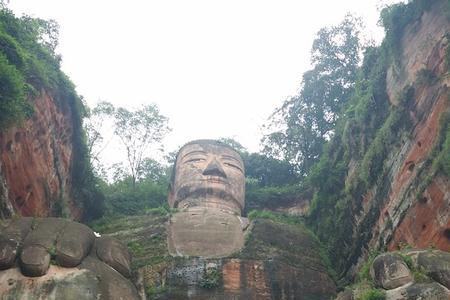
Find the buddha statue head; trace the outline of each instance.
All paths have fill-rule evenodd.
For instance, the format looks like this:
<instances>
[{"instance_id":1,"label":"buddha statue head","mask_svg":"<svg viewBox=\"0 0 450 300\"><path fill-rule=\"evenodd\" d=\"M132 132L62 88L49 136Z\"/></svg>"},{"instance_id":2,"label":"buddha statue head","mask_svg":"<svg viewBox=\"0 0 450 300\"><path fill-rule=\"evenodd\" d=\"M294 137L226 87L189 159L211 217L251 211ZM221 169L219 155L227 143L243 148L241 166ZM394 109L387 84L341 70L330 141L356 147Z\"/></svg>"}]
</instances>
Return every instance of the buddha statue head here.
<instances>
[{"instance_id":1,"label":"buddha statue head","mask_svg":"<svg viewBox=\"0 0 450 300\"><path fill-rule=\"evenodd\" d=\"M172 177L168 202L171 207L182 209L193 207L208 207L217 208L241 215L244 205L245 184L244 175L244 165L241 157L236 151L227 145L217 141L211 140L197 140L186 144L179 151L176 160Z\"/></svg>"},{"instance_id":2,"label":"buddha statue head","mask_svg":"<svg viewBox=\"0 0 450 300\"><path fill-rule=\"evenodd\" d=\"M179 209L171 217L169 225L168 247L171 254L175 256L193 256L209 258L224 257L240 249L244 243L244 231L247 227L248 220L240 216L244 206L245 184L244 165L241 157L234 149L223 143L212 140L197 140L186 144L179 151L175 163L172 175L168 200L170 207Z\"/></svg>"}]
</instances>

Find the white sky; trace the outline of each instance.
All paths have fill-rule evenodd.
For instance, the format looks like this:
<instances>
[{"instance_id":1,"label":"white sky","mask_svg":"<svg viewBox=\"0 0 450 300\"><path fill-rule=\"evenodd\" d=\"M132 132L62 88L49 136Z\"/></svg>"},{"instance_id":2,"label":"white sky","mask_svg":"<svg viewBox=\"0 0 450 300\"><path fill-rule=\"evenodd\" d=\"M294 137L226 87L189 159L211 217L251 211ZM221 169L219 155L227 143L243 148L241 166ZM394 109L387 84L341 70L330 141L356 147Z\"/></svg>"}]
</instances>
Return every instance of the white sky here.
<instances>
[{"instance_id":1,"label":"white sky","mask_svg":"<svg viewBox=\"0 0 450 300\"><path fill-rule=\"evenodd\" d=\"M398 2L394 0L346 0L336 1L326 0L304 1L272 0L191 0L129 1L83 0L74 1L40 0L10 0L9 7L19 15L23 13L46 19L55 19L60 25L60 43L58 49L63 58L63 69L77 86L77 90L92 107L98 100L107 100L118 106L135 107L142 103L156 103L170 120L169 126L173 129L165 140L166 150L171 151L192 139L230 137L234 138L251 151L258 151L262 134L260 128L270 114L288 97L296 93L303 73L309 68L310 50L316 32L323 27L339 23L347 12L355 13L364 19L370 34L379 38L383 32L375 26L378 19L378 8L385 3Z\"/></svg>"}]
</instances>

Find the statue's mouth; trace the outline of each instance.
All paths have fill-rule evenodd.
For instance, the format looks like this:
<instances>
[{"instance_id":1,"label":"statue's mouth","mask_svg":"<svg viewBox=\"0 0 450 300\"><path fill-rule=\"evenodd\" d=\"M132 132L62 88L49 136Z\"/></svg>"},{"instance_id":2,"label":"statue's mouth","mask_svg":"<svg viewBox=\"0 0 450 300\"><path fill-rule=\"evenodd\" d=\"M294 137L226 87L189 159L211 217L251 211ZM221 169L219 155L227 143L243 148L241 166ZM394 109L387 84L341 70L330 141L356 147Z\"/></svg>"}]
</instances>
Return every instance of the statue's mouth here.
<instances>
[{"instance_id":1,"label":"statue's mouth","mask_svg":"<svg viewBox=\"0 0 450 300\"><path fill-rule=\"evenodd\" d=\"M186 199L199 200L203 201L206 199L221 199L224 203L229 202L235 203L237 207L241 210L244 208L242 206L236 198L234 194L224 187L222 182L228 183L223 179L221 179L220 186L212 186L208 187L196 186L184 186L176 191L176 199L174 203L174 207L178 207L178 203ZM206 179L204 181L210 183Z\"/></svg>"},{"instance_id":2,"label":"statue's mouth","mask_svg":"<svg viewBox=\"0 0 450 300\"><path fill-rule=\"evenodd\" d=\"M228 181L227 181L221 177L215 176L209 176L205 179L202 180L208 183L224 184L228 184Z\"/></svg>"}]
</instances>

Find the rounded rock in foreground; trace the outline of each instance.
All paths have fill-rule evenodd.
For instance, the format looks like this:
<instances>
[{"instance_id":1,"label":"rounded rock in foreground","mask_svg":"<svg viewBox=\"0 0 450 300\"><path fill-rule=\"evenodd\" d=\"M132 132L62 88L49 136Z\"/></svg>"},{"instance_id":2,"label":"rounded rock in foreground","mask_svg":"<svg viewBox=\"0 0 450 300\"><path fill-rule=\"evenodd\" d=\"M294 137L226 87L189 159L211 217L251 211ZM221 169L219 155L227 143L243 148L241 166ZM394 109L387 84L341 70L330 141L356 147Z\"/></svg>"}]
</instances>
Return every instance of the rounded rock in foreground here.
<instances>
[{"instance_id":1,"label":"rounded rock in foreground","mask_svg":"<svg viewBox=\"0 0 450 300\"><path fill-rule=\"evenodd\" d=\"M393 253L386 253L378 256L373 262L371 268L371 275L375 282L377 286L381 287L385 289L393 289L404 285L413 281L413 278L411 272L406 264L400 255Z\"/></svg>"},{"instance_id":2,"label":"rounded rock in foreground","mask_svg":"<svg viewBox=\"0 0 450 300\"><path fill-rule=\"evenodd\" d=\"M100 260L106 263L127 278L131 277L131 256L129 252L127 247L118 241L112 238L108 237L102 237L97 239L96 244L96 254Z\"/></svg>"},{"instance_id":3,"label":"rounded rock in foreground","mask_svg":"<svg viewBox=\"0 0 450 300\"><path fill-rule=\"evenodd\" d=\"M417 300L421 299L436 300L446 300L450 299L450 291L446 288L438 283L434 282L430 283L418 283L408 284L398 288L386 291L386 300Z\"/></svg>"},{"instance_id":4,"label":"rounded rock in foreground","mask_svg":"<svg viewBox=\"0 0 450 300\"><path fill-rule=\"evenodd\" d=\"M37 245L32 245L24 248L21 253L20 258L20 264L22 272L25 276L35 277L42 276L46 274L50 264L50 255L47 250L47 249L41 246Z\"/></svg>"}]
</instances>

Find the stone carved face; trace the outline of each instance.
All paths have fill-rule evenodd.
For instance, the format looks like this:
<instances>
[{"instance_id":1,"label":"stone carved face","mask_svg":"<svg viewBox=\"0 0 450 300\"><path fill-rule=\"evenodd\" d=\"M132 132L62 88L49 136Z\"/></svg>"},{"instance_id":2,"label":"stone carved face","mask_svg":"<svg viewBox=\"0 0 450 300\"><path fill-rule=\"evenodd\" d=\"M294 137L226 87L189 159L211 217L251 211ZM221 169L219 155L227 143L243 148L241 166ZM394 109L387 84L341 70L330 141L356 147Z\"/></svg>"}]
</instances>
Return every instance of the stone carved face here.
<instances>
[{"instance_id":1,"label":"stone carved face","mask_svg":"<svg viewBox=\"0 0 450 300\"><path fill-rule=\"evenodd\" d=\"M243 161L236 151L216 141L206 140L199 140L187 144L179 150L174 170L168 201L171 207L181 209L172 215L168 227L168 247L170 255L179 256L192 256L210 258L224 257L239 250L244 244L244 231L248 225L248 220L240 216L244 205L245 186Z\"/></svg>"},{"instance_id":2,"label":"stone carved face","mask_svg":"<svg viewBox=\"0 0 450 300\"><path fill-rule=\"evenodd\" d=\"M238 153L232 149L215 141L199 140L190 143L181 148L177 157L172 185L168 200L171 207L179 208L202 207L209 207L218 208L236 213L240 215L244 205L245 186L243 161Z\"/></svg>"}]
</instances>

